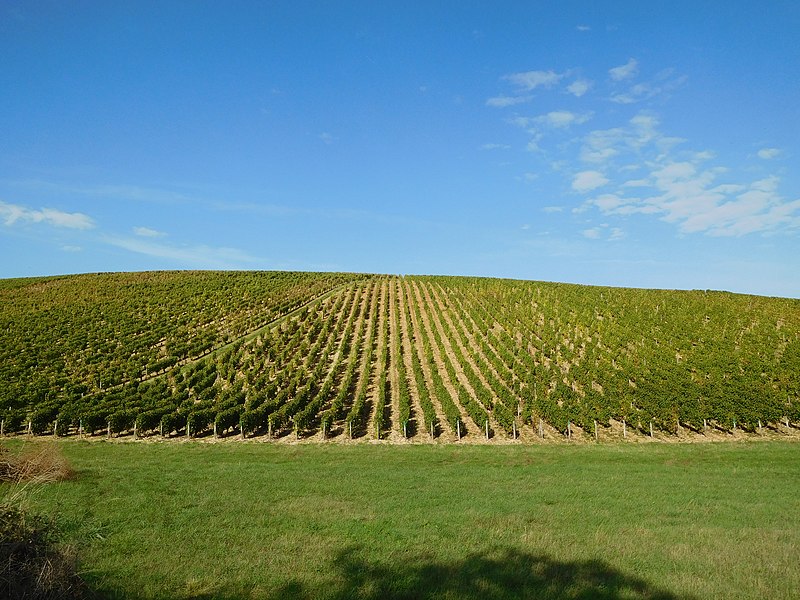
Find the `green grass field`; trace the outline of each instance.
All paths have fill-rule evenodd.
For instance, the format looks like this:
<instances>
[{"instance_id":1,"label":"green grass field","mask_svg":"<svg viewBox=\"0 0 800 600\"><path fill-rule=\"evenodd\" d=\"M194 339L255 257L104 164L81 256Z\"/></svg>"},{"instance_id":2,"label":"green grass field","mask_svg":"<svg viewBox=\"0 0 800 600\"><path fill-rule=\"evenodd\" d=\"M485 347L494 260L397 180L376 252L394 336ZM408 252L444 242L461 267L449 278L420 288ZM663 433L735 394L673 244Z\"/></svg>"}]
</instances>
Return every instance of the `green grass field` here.
<instances>
[{"instance_id":1,"label":"green grass field","mask_svg":"<svg viewBox=\"0 0 800 600\"><path fill-rule=\"evenodd\" d=\"M82 577L105 598L131 598L792 598L800 588L800 444L792 442L618 445L567 447L420 445L273 445L261 443L110 443L69 440L60 445L78 473L76 480L39 487L30 500L35 509L58 515L66 540L80 547Z\"/></svg>"}]
</instances>

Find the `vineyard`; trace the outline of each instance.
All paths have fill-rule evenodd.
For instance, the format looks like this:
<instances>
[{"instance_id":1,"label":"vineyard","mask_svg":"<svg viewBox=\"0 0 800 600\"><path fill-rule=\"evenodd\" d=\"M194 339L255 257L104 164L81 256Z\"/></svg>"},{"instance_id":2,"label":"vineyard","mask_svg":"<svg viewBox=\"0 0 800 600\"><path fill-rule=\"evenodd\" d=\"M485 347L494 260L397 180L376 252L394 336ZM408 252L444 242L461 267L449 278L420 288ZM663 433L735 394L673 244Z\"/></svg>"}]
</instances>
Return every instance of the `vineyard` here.
<instances>
[{"instance_id":1,"label":"vineyard","mask_svg":"<svg viewBox=\"0 0 800 600\"><path fill-rule=\"evenodd\" d=\"M637 436L665 438L794 432L800 420L800 301L715 292L644 290L477 278L269 272L176 272L172 273L102 274L0 281L0 413L2 434L261 439L507 441L622 439Z\"/></svg>"}]
</instances>

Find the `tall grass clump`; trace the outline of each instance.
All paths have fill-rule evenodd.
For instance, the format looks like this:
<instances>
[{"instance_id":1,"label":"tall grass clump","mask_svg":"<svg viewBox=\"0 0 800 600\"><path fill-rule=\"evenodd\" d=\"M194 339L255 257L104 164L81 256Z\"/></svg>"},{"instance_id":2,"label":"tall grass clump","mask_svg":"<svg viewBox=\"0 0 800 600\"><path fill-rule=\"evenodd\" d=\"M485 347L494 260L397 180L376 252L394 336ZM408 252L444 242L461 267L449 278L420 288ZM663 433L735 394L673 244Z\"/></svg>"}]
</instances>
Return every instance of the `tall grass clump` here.
<instances>
[{"instance_id":1,"label":"tall grass clump","mask_svg":"<svg viewBox=\"0 0 800 600\"><path fill-rule=\"evenodd\" d=\"M39 485L71 478L73 471L57 447L51 444L47 444L25 449L18 454L0 446L0 597L12 599L34 599L79 598L83 596L83 585L77 574L77 563L74 549L59 543L57 527L51 519L31 512L26 505L27 498Z\"/></svg>"}]
</instances>

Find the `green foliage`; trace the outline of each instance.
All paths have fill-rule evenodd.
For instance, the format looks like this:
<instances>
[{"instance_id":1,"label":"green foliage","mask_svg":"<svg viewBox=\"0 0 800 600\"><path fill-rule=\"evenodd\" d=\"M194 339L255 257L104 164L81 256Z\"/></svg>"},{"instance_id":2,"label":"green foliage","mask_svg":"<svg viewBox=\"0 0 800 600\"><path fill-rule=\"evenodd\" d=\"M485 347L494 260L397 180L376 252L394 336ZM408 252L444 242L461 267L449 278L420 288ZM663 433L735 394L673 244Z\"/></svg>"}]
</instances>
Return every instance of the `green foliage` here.
<instances>
[{"instance_id":1,"label":"green foliage","mask_svg":"<svg viewBox=\"0 0 800 600\"><path fill-rule=\"evenodd\" d=\"M186 430L201 436L215 424L219 434L243 426L248 435L264 433L308 435L323 429L333 437L351 429L356 437L372 432L382 438L389 426L402 433L404 424L417 422L408 435L429 434L432 425L448 423L444 433L482 434L487 420L506 437L522 424L543 420L562 433L569 423L588 432L616 421L673 434L685 428L701 432L706 422L722 430L757 431L758 425L800 421L800 301L697 291L634 290L479 278L406 277L297 273L180 273L92 275L0 281L0 416L8 433L30 429L35 434L72 435L82 423L84 433L137 431L145 435L163 427L166 435Z\"/></svg>"}]
</instances>

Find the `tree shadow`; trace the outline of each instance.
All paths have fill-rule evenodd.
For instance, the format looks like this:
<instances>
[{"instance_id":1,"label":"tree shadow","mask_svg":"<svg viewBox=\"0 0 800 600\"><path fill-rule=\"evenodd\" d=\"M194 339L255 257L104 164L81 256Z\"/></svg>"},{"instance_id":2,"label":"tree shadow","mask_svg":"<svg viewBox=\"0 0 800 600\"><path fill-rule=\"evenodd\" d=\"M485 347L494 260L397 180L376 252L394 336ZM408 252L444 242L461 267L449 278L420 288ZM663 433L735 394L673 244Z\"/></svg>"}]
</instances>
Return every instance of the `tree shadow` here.
<instances>
[{"instance_id":1,"label":"tree shadow","mask_svg":"<svg viewBox=\"0 0 800 600\"><path fill-rule=\"evenodd\" d=\"M417 559L404 559L402 563L387 565L369 561L362 548L354 546L340 552L334 559L330 575L330 583L323 588L309 588L300 580L289 581L268 596L269 600L286 598L307 599L313 598L383 600L450 598L472 600L487 600L533 598L558 600L621 599L676 600L690 596L679 596L655 586L643 579L620 571L601 560L573 561L558 561L544 555L530 554L509 548L491 552L472 554L463 559L451 562L437 562L421 557Z\"/></svg>"}]
</instances>

